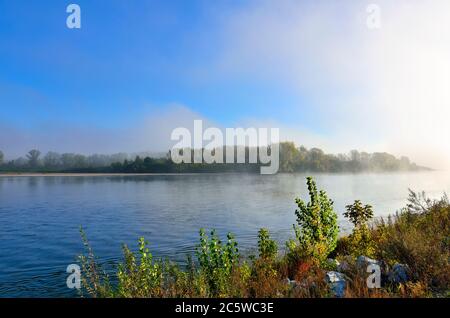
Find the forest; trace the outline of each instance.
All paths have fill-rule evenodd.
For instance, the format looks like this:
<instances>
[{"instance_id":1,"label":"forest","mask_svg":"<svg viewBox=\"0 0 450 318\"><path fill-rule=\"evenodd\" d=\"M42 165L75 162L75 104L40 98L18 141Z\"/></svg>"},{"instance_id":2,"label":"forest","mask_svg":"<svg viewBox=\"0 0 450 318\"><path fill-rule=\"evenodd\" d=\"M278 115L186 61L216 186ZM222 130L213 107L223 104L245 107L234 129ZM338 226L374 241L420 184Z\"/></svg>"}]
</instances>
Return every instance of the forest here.
<instances>
[{"instance_id":1,"label":"forest","mask_svg":"<svg viewBox=\"0 0 450 318\"><path fill-rule=\"evenodd\" d=\"M87 155L72 153L66 153L48 152L44 155L37 149L30 150L25 156L6 161L4 153L0 150L0 172L7 173L22 173L26 172L47 173L57 172L62 173L184 173L207 172L259 172L260 163L247 163L250 149L245 147L246 163L187 163L177 164L172 161L170 153L162 154L152 154L146 153L134 154L119 153L110 155L100 154ZM329 154L318 148L307 148L303 146L298 147L292 142L283 142L279 144L280 153L279 160L279 172L291 173L298 172L383 172L432 170L429 168L420 166L410 161L408 157L403 156L398 158L391 154L384 152L367 153L363 151L353 150L345 154ZM189 149L183 151L191 151L193 157L194 151Z\"/></svg>"}]
</instances>

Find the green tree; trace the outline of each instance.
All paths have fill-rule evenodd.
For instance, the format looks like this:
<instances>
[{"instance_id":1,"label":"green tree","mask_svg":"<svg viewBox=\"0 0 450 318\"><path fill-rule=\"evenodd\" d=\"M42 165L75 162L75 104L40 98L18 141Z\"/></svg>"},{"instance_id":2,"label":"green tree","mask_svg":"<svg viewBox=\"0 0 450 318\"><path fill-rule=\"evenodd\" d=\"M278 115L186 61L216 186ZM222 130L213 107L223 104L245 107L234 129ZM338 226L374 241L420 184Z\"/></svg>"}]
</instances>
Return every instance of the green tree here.
<instances>
[{"instance_id":1,"label":"green tree","mask_svg":"<svg viewBox=\"0 0 450 318\"><path fill-rule=\"evenodd\" d=\"M0 151L0 165L2 165L4 160L4 155L2 151Z\"/></svg>"},{"instance_id":2,"label":"green tree","mask_svg":"<svg viewBox=\"0 0 450 318\"><path fill-rule=\"evenodd\" d=\"M373 256L375 251L372 240L370 230L368 224L369 220L373 218L373 209L371 205L363 205L360 200L355 200L353 204L346 206L346 211L343 215L354 225L354 229L349 237L350 241L350 253L355 256L364 255L371 257Z\"/></svg>"},{"instance_id":3,"label":"green tree","mask_svg":"<svg viewBox=\"0 0 450 318\"><path fill-rule=\"evenodd\" d=\"M367 223L367 221L371 219L373 216L373 209L371 205L365 205L364 207L360 200L355 200L353 204L351 205L347 205L346 207L346 211L344 214L345 217L349 219L352 224L356 227L360 226Z\"/></svg>"},{"instance_id":4,"label":"green tree","mask_svg":"<svg viewBox=\"0 0 450 318\"><path fill-rule=\"evenodd\" d=\"M297 217L297 225L293 226L302 251L316 258L321 261L325 260L329 253L333 251L336 247L338 231L337 214L333 208L333 201L329 199L325 191L318 191L315 182L312 177L307 177L307 184L310 198L310 202L306 203L298 197L295 203L299 206L295 213Z\"/></svg>"},{"instance_id":5,"label":"green tree","mask_svg":"<svg viewBox=\"0 0 450 318\"><path fill-rule=\"evenodd\" d=\"M258 244L259 256L260 258L269 259L275 259L276 255L277 255L278 249L276 242L270 238L270 235L268 230L264 228L263 228L259 230L258 235Z\"/></svg>"},{"instance_id":6,"label":"green tree","mask_svg":"<svg viewBox=\"0 0 450 318\"><path fill-rule=\"evenodd\" d=\"M63 168L74 168L76 165L76 154L70 153L65 153L61 155L61 161Z\"/></svg>"},{"instance_id":7,"label":"green tree","mask_svg":"<svg viewBox=\"0 0 450 318\"><path fill-rule=\"evenodd\" d=\"M285 172L294 172L296 167L296 163L298 162L299 152L296 148L294 143L292 142L284 142L280 143L280 171Z\"/></svg>"},{"instance_id":8,"label":"green tree","mask_svg":"<svg viewBox=\"0 0 450 318\"><path fill-rule=\"evenodd\" d=\"M197 250L197 255L201 271L207 278L210 294L214 297L218 297L226 295L228 285L227 283L234 268L238 264L239 258L237 243L231 233L227 233L227 240L226 244L223 244L214 230L210 232L210 237L207 236L204 229L200 229L200 244Z\"/></svg>"},{"instance_id":9,"label":"green tree","mask_svg":"<svg viewBox=\"0 0 450 318\"><path fill-rule=\"evenodd\" d=\"M150 252L148 248L148 243L142 236L139 240L139 249L137 253L133 253L127 246L123 246L124 262L119 265L117 273L118 281L118 295L122 297L161 297L163 293L163 285L164 263L160 260L155 260Z\"/></svg>"},{"instance_id":10,"label":"green tree","mask_svg":"<svg viewBox=\"0 0 450 318\"><path fill-rule=\"evenodd\" d=\"M47 168L53 168L59 165L61 158L61 157L58 153L54 152L48 152L44 157L43 159L44 165Z\"/></svg>"},{"instance_id":11,"label":"green tree","mask_svg":"<svg viewBox=\"0 0 450 318\"><path fill-rule=\"evenodd\" d=\"M34 150L30 150L27 155L28 162L31 167L37 167L39 162L39 157L41 153L39 150L33 149Z\"/></svg>"}]
</instances>

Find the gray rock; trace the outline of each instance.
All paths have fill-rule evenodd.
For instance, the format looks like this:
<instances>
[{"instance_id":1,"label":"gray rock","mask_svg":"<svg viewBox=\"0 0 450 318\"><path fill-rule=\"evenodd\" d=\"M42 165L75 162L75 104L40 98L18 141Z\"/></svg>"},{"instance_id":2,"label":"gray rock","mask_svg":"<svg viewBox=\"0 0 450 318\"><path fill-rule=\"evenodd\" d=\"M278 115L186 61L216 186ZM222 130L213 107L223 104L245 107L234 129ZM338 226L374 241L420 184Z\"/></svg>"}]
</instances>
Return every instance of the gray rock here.
<instances>
[{"instance_id":1,"label":"gray rock","mask_svg":"<svg viewBox=\"0 0 450 318\"><path fill-rule=\"evenodd\" d=\"M397 283L395 284L403 283L407 282L409 279L408 273L408 269L407 265L396 263L393 267L391 271L389 272L388 277L388 281L391 283Z\"/></svg>"},{"instance_id":2,"label":"gray rock","mask_svg":"<svg viewBox=\"0 0 450 318\"><path fill-rule=\"evenodd\" d=\"M377 265L381 267L382 263L378 261L370 258L366 256L362 256L362 255L357 258L357 264L358 268L363 269L361 270L366 270L367 266L372 265Z\"/></svg>"},{"instance_id":3,"label":"gray rock","mask_svg":"<svg viewBox=\"0 0 450 318\"><path fill-rule=\"evenodd\" d=\"M342 273L334 271L330 271L326 273L326 282L330 285L331 289L333 292L335 297L341 298L345 296L345 291L347 282L346 281L346 276Z\"/></svg>"}]
</instances>

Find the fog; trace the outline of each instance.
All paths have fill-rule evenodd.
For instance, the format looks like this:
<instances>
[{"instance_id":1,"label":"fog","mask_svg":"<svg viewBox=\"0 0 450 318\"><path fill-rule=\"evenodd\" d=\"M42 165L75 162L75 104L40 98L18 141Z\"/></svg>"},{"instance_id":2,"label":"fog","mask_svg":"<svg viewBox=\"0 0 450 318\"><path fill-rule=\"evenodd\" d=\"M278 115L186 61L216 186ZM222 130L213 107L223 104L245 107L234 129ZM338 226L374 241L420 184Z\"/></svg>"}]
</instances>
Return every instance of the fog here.
<instances>
[{"instance_id":1,"label":"fog","mask_svg":"<svg viewBox=\"0 0 450 318\"><path fill-rule=\"evenodd\" d=\"M61 153L98 154L110 154L122 152L128 153L147 152L167 152L174 143L170 139L171 131L177 127L192 128L194 119L202 119L202 117L186 107L181 105L171 104L157 111L149 112L140 120L128 127L116 128L102 128L84 125L65 124L56 122L52 122L35 127L25 129L21 129L0 123L0 128L2 132L0 136L0 148L4 153L6 159L13 159L24 155L31 149L38 149L43 153L50 151L55 151Z\"/></svg>"},{"instance_id":2,"label":"fog","mask_svg":"<svg viewBox=\"0 0 450 318\"><path fill-rule=\"evenodd\" d=\"M328 1L315 1L313 6L295 1L262 1L226 19L223 27L224 50L211 68L211 77L217 76L214 72L236 77L251 77L281 83L309 101L311 110L317 114L317 122L327 127L327 133L303 128L301 113L305 106L299 104L298 125L287 125L281 122L272 123L284 128L285 133L304 143L316 142L332 151L342 151L353 148L407 155L419 163L439 168L449 168L450 158L450 126L447 121L450 115L450 2L444 0L430 1L377 1L380 11L380 29L369 29L366 22L368 15L366 11L368 4L374 2L354 1L332 4ZM266 117L257 120L268 122Z\"/></svg>"},{"instance_id":3,"label":"fog","mask_svg":"<svg viewBox=\"0 0 450 318\"><path fill-rule=\"evenodd\" d=\"M309 147L320 147L329 152L346 152L352 149L368 151L387 151L398 156L405 155L418 164L440 169L450 168L450 126L448 122L450 114L450 1L437 0L432 2L416 1L376 1L381 9L381 28L374 30L367 29L367 2L349 1L342 6L319 0L315 5L306 5L296 1L256 1L230 12L218 14L218 27L202 37L207 40L215 38L220 48L215 55L201 66L196 66L195 81L215 81L225 78L252 78L282 85L294 95L305 97L310 105L286 106L298 118L298 123L261 117L257 113L251 118L242 118L231 124L235 127L279 127L282 140L291 140ZM70 124L56 118L42 122L39 126L15 126L0 118L0 148L8 158L23 156L29 149L36 148L42 151L75 152L83 154L148 151L166 151L175 143L170 140L170 132L177 127L191 127L194 119L201 119L221 129L225 125L218 119L209 119L200 112L191 111L196 105L184 105L181 99L178 105L170 105L144 114L132 124L106 128L90 125ZM317 122L327 130L314 129L303 121L302 111L317 114ZM273 106L274 113L286 105Z\"/></svg>"}]
</instances>

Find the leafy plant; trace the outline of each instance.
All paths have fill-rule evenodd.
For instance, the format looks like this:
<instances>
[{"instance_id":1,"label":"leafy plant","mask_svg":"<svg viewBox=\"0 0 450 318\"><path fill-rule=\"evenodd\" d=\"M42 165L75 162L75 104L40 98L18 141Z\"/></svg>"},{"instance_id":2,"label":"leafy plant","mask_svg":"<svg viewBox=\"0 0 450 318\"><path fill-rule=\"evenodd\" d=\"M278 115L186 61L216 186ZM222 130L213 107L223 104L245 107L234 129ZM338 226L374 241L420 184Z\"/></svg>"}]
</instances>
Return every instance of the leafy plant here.
<instances>
[{"instance_id":1,"label":"leafy plant","mask_svg":"<svg viewBox=\"0 0 450 318\"><path fill-rule=\"evenodd\" d=\"M307 177L307 184L310 198L310 202L306 203L298 197L296 201L298 208L295 212L297 219L297 225L294 225L295 234L298 240L301 251L321 261L325 260L328 254L334 250L336 246L338 232L337 215L333 208L333 201L329 199L325 191L318 191L315 182L312 177Z\"/></svg>"},{"instance_id":2,"label":"leafy plant","mask_svg":"<svg viewBox=\"0 0 450 318\"><path fill-rule=\"evenodd\" d=\"M200 243L197 250L198 263L189 258L186 267L180 267L173 263L154 258L148 248L148 244L143 238L139 239L138 250L134 253L124 245L124 260L109 277L97 261L84 233L80 230L87 253L79 257L81 268L83 290L93 297L332 297L324 275L327 270L335 270L336 263L326 262L324 258L335 243L332 230L338 227L330 220L334 220L332 203L324 193L318 193L311 178L308 183L311 200L307 205L299 201L298 218L301 222L296 227L297 238L286 242L287 254L277 259L277 244L271 239L267 229L261 229L258 233L259 256L248 262L240 260L237 244L232 235L228 233L226 242L222 243L214 230L208 236L202 228L200 232ZM341 262L342 270L349 277L345 297L449 297L450 248L450 205L445 195L441 200L434 200L420 212L414 213L406 208L385 221L381 219L369 228L368 224L373 214L372 208L358 201L348 206L345 214L355 226L351 235L340 238L334 257ZM396 286L389 285L376 290L369 290L366 284L367 274L359 270L357 262L349 254L363 254L383 261L389 266L399 263L407 265L409 281Z\"/></svg>"},{"instance_id":3,"label":"leafy plant","mask_svg":"<svg viewBox=\"0 0 450 318\"><path fill-rule=\"evenodd\" d=\"M362 225L367 223L372 217L373 219L373 209L371 205L365 205L364 207L360 200L355 200L353 204L351 205L347 205L346 207L346 211L344 214L345 217L349 219L352 224L356 227L358 227Z\"/></svg>"},{"instance_id":4,"label":"leafy plant","mask_svg":"<svg viewBox=\"0 0 450 318\"><path fill-rule=\"evenodd\" d=\"M227 233L227 241L224 246L216 233L213 229L208 237L204 229L200 229L200 244L197 251L197 254L201 272L206 278L210 293L215 296L224 296L227 291L227 282L235 266L238 265L239 257L238 245L231 233Z\"/></svg>"},{"instance_id":5,"label":"leafy plant","mask_svg":"<svg viewBox=\"0 0 450 318\"><path fill-rule=\"evenodd\" d=\"M373 218L373 209L371 205L363 205L360 200L355 200L353 204L346 206L346 211L344 215L354 225L354 229L349 237L349 245L350 253L355 256L364 255L371 257L373 257L375 252L374 246L374 242L372 240L371 233L367 222Z\"/></svg>"},{"instance_id":6,"label":"leafy plant","mask_svg":"<svg viewBox=\"0 0 450 318\"><path fill-rule=\"evenodd\" d=\"M382 258L390 265L397 263L406 264L410 270L410 274L413 281L420 282L436 292L444 293L450 289L450 278L448 274L450 271L450 249L448 243L450 228L450 206L448 198L445 194L440 200L433 200L430 206L421 212L412 213L409 209L405 209L395 215L386 222L379 221L376 228L372 233L376 245L377 257ZM423 198L428 201L426 197Z\"/></svg>"},{"instance_id":7,"label":"leafy plant","mask_svg":"<svg viewBox=\"0 0 450 318\"><path fill-rule=\"evenodd\" d=\"M447 195L445 192L442 198L438 200L434 200L429 198L424 191L417 193L410 189L409 189L408 203L406 207L407 211L412 214L417 213L415 214L425 213L434 207L439 206L444 207L449 205L449 200Z\"/></svg>"},{"instance_id":8,"label":"leafy plant","mask_svg":"<svg viewBox=\"0 0 450 318\"><path fill-rule=\"evenodd\" d=\"M158 297L162 295L163 272L164 264L161 260L155 261L154 262L153 257L148 248L148 242L142 237L141 237L138 244L139 248L137 255L139 257L138 261L136 256L127 246L123 246L124 262L120 264L117 272L118 278L118 291L120 296L125 297Z\"/></svg>"},{"instance_id":9,"label":"leafy plant","mask_svg":"<svg viewBox=\"0 0 450 318\"><path fill-rule=\"evenodd\" d=\"M113 297L113 290L110 284L110 281L108 276L97 261L96 257L84 231L80 226L79 232L81 236L84 247L88 254L82 254L77 257L79 261L81 266L81 273L84 273L81 277L82 290L85 290L90 296L95 298L98 297Z\"/></svg>"},{"instance_id":10,"label":"leafy plant","mask_svg":"<svg viewBox=\"0 0 450 318\"><path fill-rule=\"evenodd\" d=\"M276 256L278 251L278 247L276 242L270 238L270 235L268 230L264 228L263 228L259 230L258 235L258 243L259 257L265 259L273 260Z\"/></svg>"}]
</instances>

